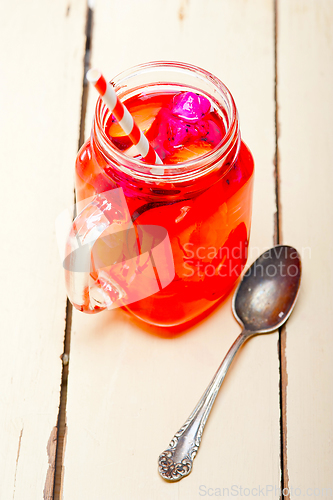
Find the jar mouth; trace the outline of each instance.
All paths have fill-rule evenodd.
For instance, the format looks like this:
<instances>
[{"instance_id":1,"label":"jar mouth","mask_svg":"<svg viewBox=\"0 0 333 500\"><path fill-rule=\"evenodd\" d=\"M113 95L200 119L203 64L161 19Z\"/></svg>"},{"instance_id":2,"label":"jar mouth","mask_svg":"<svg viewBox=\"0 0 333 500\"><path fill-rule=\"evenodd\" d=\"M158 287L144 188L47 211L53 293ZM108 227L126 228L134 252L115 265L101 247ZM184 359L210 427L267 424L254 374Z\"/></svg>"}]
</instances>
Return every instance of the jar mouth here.
<instances>
[{"instance_id":1,"label":"jar mouth","mask_svg":"<svg viewBox=\"0 0 333 500\"><path fill-rule=\"evenodd\" d=\"M205 174L221 166L237 142L237 154L240 143L240 135L237 109L233 98L229 90L217 77L205 70L196 66L176 61L153 61L135 66L117 75L110 81L121 100L129 95L148 87L163 85L173 88L177 85L194 89L200 92L211 100L216 110L224 115L226 122L226 132L221 141L210 151L196 158L174 164L154 165L146 163L139 159L128 156L118 149L110 140L105 131L105 126L110 114L108 109L99 96L97 101L93 126L94 137L100 153L115 166L126 173L147 180L156 180L160 182L162 175L164 180L172 180L172 182Z\"/></svg>"}]
</instances>

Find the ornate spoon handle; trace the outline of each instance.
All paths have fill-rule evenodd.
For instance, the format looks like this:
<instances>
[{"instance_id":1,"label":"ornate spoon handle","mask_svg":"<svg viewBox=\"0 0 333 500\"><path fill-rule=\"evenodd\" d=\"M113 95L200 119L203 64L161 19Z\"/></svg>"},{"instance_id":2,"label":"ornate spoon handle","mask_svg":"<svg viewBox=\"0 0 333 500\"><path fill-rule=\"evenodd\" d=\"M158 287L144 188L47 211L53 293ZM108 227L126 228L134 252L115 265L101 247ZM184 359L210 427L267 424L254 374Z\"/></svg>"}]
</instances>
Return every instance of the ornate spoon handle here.
<instances>
[{"instance_id":1,"label":"ornate spoon handle","mask_svg":"<svg viewBox=\"0 0 333 500\"><path fill-rule=\"evenodd\" d=\"M204 427L218 392L231 363L242 344L254 333L243 330L231 347L225 357L212 380L194 410L181 428L174 436L170 443L168 448L159 456L158 462L160 475L165 479L169 481L176 481L181 479L191 473L193 461L199 448Z\"/></svg>"}]
</instances>

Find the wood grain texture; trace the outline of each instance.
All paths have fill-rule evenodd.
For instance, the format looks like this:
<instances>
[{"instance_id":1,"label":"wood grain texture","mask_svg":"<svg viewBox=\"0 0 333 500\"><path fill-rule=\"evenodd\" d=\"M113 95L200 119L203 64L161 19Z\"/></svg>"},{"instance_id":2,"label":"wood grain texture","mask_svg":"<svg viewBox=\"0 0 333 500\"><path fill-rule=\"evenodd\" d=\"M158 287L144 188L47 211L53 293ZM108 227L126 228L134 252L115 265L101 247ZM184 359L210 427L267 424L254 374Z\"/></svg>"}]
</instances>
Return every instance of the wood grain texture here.
<instances>
[{"instance_id":1,"label":"wood grain texture","mask_svg":"<svg viewBox=\"0 0 333 500\"><path fill-rule=\"evenodd\" d=\"M252 488L262 484L279 485L279 372L276 334L254 338L242 351L227 377L210 416L191 475L179 483L167 484L157 474L157 457L190 413L223 357L240 330L232 316L230 298L204 321L188 332L175 338L160 337L153 328L139 324L121 311L105 312L95 316L86 316L74 310L67 410L68 430L65 460L64 500L93 498L138 499L191 499L199 497L199 488L229 488L233 485ZM160 59L183 60L203 67L220 77L232 91L239 109L243 136L253 152L256 163L256 179L251 246L251 260L273 244L275 202L273 167L275 147L274 116L274 36L273 2L264 0L209 0L203 1L126 0L122 2L99 0L95 4L94 19L92 65L99 66L109 78L128 67L141 62ZM86 137L89 133L96 95L90 92L87 117Z\"/></svg>"},{"instance_id":2,"label":"wood grain texture","mask_svg":"<svg viewBox=\"0 0 333 500\"><path fill-rule=\"evenodd\" d=\"M60 357L63 349L66 297L62 270L55 237L55 217L73 201L73 162L76 152L78 139L84 41L85 6L79 0L57 2L34 0L28 2L2 2L0 8L0 44L2 48L0 62L0 105L1 169L2 175L1 216L1 322L0 383L1 389L0 408L0 498L4 500L34 500L43 498L43 488L46 498L52 498L52 479L55 456L54 441L56 433L62 367Z\"/></svg>"},{"instance_id":3,"label":"wood grain texture","mask_svg":"<svg viewBox=\"0 0 333 500\"><path fill-rule=\"evenodd\" d=\"M298 304L287 326L286 352L288 381L287 390L287 458L289 485L301 489L301 495L306 494L308 488L322 498L330 498L333 493L332 471L333 467L332 428L333 402L333 369L332 364L333 340L332 333L333 311L333 274L332 255L333 241L332 230L333 208L332 198L333 170L332 118L333 114L333 2L324 0L278 0L278 93L280 128L279 146L283 243L295 245L303 256L303 281Z\"/></svg>"}]
</instances>

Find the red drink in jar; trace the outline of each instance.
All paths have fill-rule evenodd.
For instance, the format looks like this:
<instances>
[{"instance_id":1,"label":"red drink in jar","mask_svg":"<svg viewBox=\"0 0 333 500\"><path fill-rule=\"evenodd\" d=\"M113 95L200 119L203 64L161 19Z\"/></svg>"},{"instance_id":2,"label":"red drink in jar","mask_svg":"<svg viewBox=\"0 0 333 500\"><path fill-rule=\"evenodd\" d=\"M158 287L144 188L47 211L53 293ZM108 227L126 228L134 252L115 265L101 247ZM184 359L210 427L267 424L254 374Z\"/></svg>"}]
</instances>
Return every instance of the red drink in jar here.
<instances>
[{"instance_id":1,"label":"red drink in jar","mask_svg":"<svg viewBox=\"0 0 333 500\"><path fill-rule=\"evenodd\" d=\"M171 283L151 295L127 304L126 308L137 317L149 323L162 326L173 326L189 322L203 313L230 293L246 262L251 216L253 173L254 166L251 154L240 138L237 111L231 94L217 78L203 70L186 64L173 62L157 62L144 64L119 75L113 82L118 95L163 161L162 173L152 166L145 164L100 99L97 104L91 137L78 152L76 164L76 192L80 209L85 208L87 198L119 188L123 191L132 223L137 232L141 226L164 226L170 239L175 272ZM91 304L88 289L82 292L82 302L71 299L76 307L86 312L96 312L104 308ZM98 272L92 267L90 276L98 287L99 279ZM114 290L103 287L112 304Z\"/></svg>"}]
</instances>

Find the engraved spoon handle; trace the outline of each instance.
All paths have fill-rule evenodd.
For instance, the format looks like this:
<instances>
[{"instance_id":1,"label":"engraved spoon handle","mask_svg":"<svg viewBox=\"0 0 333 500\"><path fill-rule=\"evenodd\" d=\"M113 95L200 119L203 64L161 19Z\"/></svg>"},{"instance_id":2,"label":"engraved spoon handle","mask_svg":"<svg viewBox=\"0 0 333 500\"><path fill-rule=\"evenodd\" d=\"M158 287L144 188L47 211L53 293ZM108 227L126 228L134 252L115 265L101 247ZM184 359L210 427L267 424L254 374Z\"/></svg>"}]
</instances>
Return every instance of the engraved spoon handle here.
<instances>
[{"instance_id":1,"label":"engraved spoon handle","mask_svg":"<svg viewBox=\"0 0 333 500\"><path fill-rule=\"evenodd\" d=\"M212 380L195 408L184 424L174 436L169 445L169 448L162 452L158 460L160 476L169 481L177 481L188 475L191 471L193 462L201 442L202 433L213 404L230 365L239 349L244 343L254 333L243 330L231 347L225 357Z\"/></svg>"}]
</instances>

